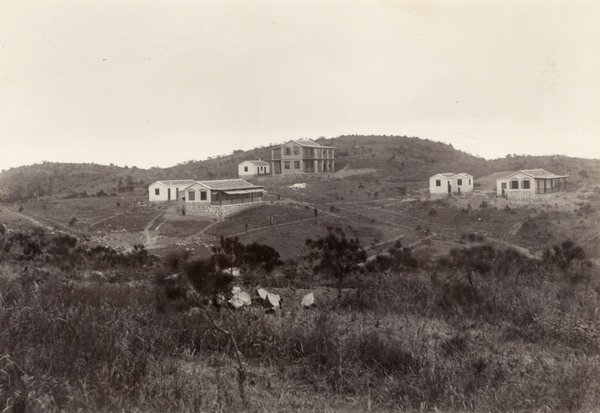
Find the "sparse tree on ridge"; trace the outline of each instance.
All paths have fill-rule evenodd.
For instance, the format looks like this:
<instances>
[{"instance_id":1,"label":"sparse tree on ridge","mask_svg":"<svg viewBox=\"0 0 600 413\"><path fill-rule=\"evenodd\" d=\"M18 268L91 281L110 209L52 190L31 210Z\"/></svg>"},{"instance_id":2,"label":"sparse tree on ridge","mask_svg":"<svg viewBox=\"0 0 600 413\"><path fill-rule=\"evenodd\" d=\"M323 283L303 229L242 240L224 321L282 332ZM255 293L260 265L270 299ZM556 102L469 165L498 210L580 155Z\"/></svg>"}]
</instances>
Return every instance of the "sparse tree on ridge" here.
<instances>
[{"instance_id":1,"label":"sparse tree on ridge","mask_svg":"<svg viewBox=\"0 0 600 413\"><path fill-rule=\"evenodd\" d=\"M309 250L307 258L311 261L318 261L317 265L314 267L315 271L329 274L338 280L338 298L341 298L341 284L346 275L357 269L359 264L365 262L367 257L366 251L361 247L358 238L347 239L342 231L339 238L334 232L330 232L324 237L319 237L315 240L308 238L305 243Z\"/></svg>"}]
</instances>

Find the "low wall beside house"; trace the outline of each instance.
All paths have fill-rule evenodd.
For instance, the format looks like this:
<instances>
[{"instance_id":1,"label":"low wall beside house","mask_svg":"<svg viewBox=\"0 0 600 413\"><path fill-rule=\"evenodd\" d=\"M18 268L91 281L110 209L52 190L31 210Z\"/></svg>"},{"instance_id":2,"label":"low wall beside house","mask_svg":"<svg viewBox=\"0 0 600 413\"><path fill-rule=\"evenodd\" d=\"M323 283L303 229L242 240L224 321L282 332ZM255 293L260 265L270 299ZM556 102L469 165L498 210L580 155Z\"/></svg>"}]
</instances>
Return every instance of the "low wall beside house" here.
<instances>
[{"instance_id":1,"label":"low wall beside house","mask_svg":"<svg viewBox=\"0 0 600 413\"><path fill-rule=\"evenodd\" d=\"M449 196L455 197L472 196L474 192L470 191L469 192L465 192L457 193L459 192L454 192L450 195L446 192L444 193L429 193L430 199L439 199L448 198Z\"/></svg>"},{"instance_id":2,"label":"low wall beside house","mask_svg":"<svg viewBox=\"0 0 600 413\"><path fill-rule=\"evenodd\" d=\"M446 198L450 195L447 192L445 193L430 193L429 196L432 199L439 199Z\"/></svg>"},{"instance_id":3,"label":"low wall beside house","mask_svg":"<svg viewBox=\"0 0 600 413\"><path fill-rule=\"evenodd\" d=\"M217 205L212 205L208 203L186 203L185 206L186 215L216 217L223 218L232 215L241 211L262 205L262 202L247 203L241 204Z\"/></svg>"},{"instance_id":4,"label":"low wall beside house","mask_svg":"<svg viewBox=\"0 0 600 413\"><path fill-rule=\"evenodd\" d=\"M548 200L550 194L537 194L531 191L509 190L505 190L506 198L512 201L527 201L542 202Z\"/></svg>"}]
</instances>

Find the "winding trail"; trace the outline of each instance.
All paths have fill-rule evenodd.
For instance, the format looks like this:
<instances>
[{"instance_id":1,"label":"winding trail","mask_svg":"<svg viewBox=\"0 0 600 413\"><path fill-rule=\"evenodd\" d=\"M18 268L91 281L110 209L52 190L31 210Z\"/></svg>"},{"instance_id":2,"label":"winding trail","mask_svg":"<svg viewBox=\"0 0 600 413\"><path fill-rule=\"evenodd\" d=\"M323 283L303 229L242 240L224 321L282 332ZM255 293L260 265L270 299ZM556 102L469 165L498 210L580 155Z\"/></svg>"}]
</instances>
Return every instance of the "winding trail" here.
<instances>
[{"instance_id":1,"label":"winding trail","mask_svg":"<svg viewBox=\"0 0 600 413\"><path fill-rule=\"evenodd\" d=\"M150 228L154 225L157 220L164 215L164 212L160 212L148 223L144 229L144 236L145 240L144 244L146 249L151 249L155 247L157 236L156 232L159 228L162 223L157 226L154 230L154 234L150 233Z\"/></svg>"},{"instance_id":2,"label":"winding trail","mask_svg":"<svg viewBox=\"0 0 600 413\"><path fill-rule=\"evenodd\" d=\"M125 214L122 211L121 213L115 214L98 220L90 224L89 223L89 228L91 229L95 226L101 223L117 217Z\"/></svg>"},{"instance_id":3,"label":"winding trail","mask_svg":"<svg viewBox=\"0 0 600 413\"><path fill-rule=\"evenodd\" d=\"M189 241L196 237L200 236L206 233L207 230L219 223L223 221L223 219L219 219L214 222L211 223L199 231L195 233L184 238L185 241Z\"/></svg>"}]
</instances>

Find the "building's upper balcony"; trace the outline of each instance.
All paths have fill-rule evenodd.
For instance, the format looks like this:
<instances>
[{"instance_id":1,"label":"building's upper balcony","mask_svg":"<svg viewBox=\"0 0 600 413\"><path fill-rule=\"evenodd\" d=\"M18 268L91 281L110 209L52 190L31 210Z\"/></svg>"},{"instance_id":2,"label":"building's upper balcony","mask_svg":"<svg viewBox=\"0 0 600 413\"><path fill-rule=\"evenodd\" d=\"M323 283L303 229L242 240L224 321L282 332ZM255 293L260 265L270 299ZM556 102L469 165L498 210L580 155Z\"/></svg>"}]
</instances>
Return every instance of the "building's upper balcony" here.
<instances>
[{"instance_id":1,"label":"building's upper balcony","mask_svg":"<svg viewBox=\"0 0 600 413\"><path fill-rule=\"evenodd\" d=\"M271 159L274 160L288 159L293 160L311 160L334 159L334 148L292 148L285 147L271 150Z\"/></svg>"}]
</instances>

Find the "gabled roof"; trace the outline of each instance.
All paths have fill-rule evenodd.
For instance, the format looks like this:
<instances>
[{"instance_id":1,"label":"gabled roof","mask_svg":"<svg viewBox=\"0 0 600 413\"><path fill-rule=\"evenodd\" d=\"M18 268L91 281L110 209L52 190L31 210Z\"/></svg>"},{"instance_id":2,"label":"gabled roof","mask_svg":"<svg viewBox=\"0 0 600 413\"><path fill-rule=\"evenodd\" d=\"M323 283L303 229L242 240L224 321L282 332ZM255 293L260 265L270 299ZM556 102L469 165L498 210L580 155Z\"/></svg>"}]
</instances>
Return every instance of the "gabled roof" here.
<instances>
[{"instance_id":1,"label":"gabled roof","mask_svg":"<svg viewBox=\"0 0 600 413\"><path fill-rule=\"evenodd\" d=\"M247 163L249 163L258 166L268 166L269 164L268 162L260 160L246 160L248 161L241 162L240 165Z\"/></svg>"},{"instance_id":2,"label":"gabled roof","mask_svg":"<svg viewBox=\"0 0 600 413\"><path fill-rule=\"evenodd\" d=\"M566 178L566 175L556 175L543 169L531 169L527 170L521 170L511 173L502 179L507 179L519 173L522 173L531 177L535 179L547 179L562 178Z\"/></svg>"},{"instance_id":3,"label":"gabled roof","mask_svg":"<svg viewBox=\"0 0 600 413\"><path fill-rule=\"evenodd\" d=\"M442 177L446 179L453 179L459 177L468 178L472 178L472 175L471 175L467 173L460 173L456 174L452 173L440 173L430 177L430 179L437 177Z\"/></svg>"},{"instance_id":4,"label":"gabled roof","mask_svg":"<svg viewBox=\"0 0 600 413\"><path fill-rule=\"evenodd\" d=\"M430 179L436 177L442 177L447 179L451 179L455 177L455 174L451 173L438 173L438 174L431 176Z\"/></svg>"},{"instance_id":5,"label":"gabled roof","mask_svg":"<svg viewBox=\"0 0 600 413\"><path fill-rule=\"evenodd\" d=\"M164 186L183 186L181 185L189 186L189 185L194 183L196 181L192 180L163 180L161 181L157 181L153 183L156 184L160 184Z\"/></svg>"},{"instance_id":6,"label":"gabled roof","mask_svg":"<svg viewBox=\"0 0 600 413\"><path fill-rule=\"evenodd\" d=\"M183 191L186 191L193 187L199 187L203 189L210 189L205 185L200 182L194 181L194 182L187 186L183 188Z\"/></svg>"},{"instance_id":7,"label":"gabled roof","mask_svg":"<svg viewBox=\"0 0 600 413\"><path fill-rule=\"evenodd\" d=\"M242 179L228 179L226 180L211 180L205 181L183 180L178 180L156 181L154 184L158 183L167 186L180 186L180 190L186 190L191 187L197 185L210 190L234 190L251 189L260 190L264 187L254 185Z\"/></svg>"},{"instance_id":8,"label":"gabled roof","mask_svg":"<svg viewBox=\"0 0 600 413\"><path fill-rule=\"evenodd\" d=\"M311 140L290 140L284 144L277 147L275 148L280 148L280 147L290 143L293 143L303 147L322 148L328 148L326 149L332 148L336 148L333 146L324 146L317 143Z\"/></svg>"},{"instance_id":9,"label":"gabled roof","mask_svg":"<svg viewBox=\"0 0 600 413\"><path fill-rule=\"evenodd\" d=\"M224 190L247 189L254 188L258 189L262 189L262 187L254 185L242 179L230 179L226 180L199 181L198 183L212 190Z\"/></svg>"}]
</instances>

